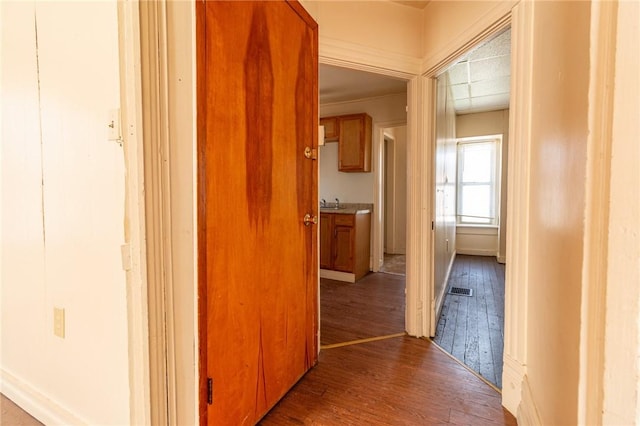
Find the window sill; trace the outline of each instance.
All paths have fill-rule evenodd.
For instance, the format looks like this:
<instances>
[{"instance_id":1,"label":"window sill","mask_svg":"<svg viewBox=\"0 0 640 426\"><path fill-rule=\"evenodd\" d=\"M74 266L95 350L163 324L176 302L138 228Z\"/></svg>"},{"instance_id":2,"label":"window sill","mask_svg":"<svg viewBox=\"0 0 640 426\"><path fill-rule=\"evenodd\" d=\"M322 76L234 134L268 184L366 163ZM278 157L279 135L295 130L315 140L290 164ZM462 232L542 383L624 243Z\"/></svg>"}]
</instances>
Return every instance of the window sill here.
<instances>
[{"instance_id":1,"label":"window sill","mask_svg":"<svg viewBox=\"0 0 640 426\"><path fill-rule=\"evenodd\" d=\"M456 228L479 228L494 229L498 229L500 225L495 225L475 224L462 224L458 223L457 225L456 223Z\"/></svg>"}]
</instances>

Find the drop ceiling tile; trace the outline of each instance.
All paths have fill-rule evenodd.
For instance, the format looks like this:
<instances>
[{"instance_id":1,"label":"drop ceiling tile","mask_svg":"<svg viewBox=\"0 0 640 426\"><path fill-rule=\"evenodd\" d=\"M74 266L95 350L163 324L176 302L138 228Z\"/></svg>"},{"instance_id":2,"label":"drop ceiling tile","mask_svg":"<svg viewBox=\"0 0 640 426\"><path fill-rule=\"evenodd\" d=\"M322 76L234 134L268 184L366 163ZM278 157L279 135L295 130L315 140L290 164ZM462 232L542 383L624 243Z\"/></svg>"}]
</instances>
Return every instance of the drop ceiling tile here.
<instances>
[{"instance_id":1,"label":"drop ceiling tile","mask_svg":"<svg viewBox=\"0 0 640 426\"><path fill-rule=\"evenodd\" d=\"M510 56L501 56L498 57L481 60L470 62L471 81L474 82L510 75Z\"/></svg>"},{"instance_id":2,"label":"drop ceiling tile","mask_svg":"<svg viewBox=\"0 0 640 426\"><path fill-rule=\"evenodd\" d=\"M488 108L492 108L496 110L500 109L504 109L509 107L509 94L500 94L496 95L477 97L471 98L471 108L475 110L488 110Z\"/></svg>"},{"instance_id":3,"label":"drop ceiling tile","mask_svg":"<svg viewBox=\"0 0 640 426\"><path fill-rule=\"evenodd\" d=\"M468 83L468 62L461 62L451 67L448 71L451 85L455 85L464 83Z\"/></svg>"},{"instance_id":4,"label":"drop ceiling tile","mask_svg":"<svg viewBox=\"0 0 640 426\"><path fill-rule=\"evenodd\" d=\"M468 84L457 84L459 85L455 85L451 86L451 90L453 98L457 100L460 99L470 98L470 88Z\"/></svg>"},{"instance_id":5,"label":"drop ceiling tile","mask_svg":"<svg viewBox=\"0 0 640 426\"><path fill-rule=\"evenodd\" d=\"M471 103L470 99L466 98L468 99L459 99L454 101L454 108L457 114L458 113L464 111L470 108L471 108Z\"/></svg>"},{"instance_id":6,"label":"drop ceiling tile","mask_svg":"<svg viewBox=\"0 0 640 426\"><path fill-rule=\"evenodd\" d=\"M509 94L510 90L510 76L505 76L494 79L479 81L471 84L470 89L471 97L477 97L501 94Z\"/></svg>"},{"instance_id":7,"label":"drop ceiling tile","mask_svg":"<svg viewBox=\"0 0 640 426\"><path fill-rule=\"evenodd\" d=\"M492 57L510 55L511 39L511 31L507 30L493 39L488 41L468 54L467 57L471 61L480 59L484 59Z\"/></svg>"}]
</instances>

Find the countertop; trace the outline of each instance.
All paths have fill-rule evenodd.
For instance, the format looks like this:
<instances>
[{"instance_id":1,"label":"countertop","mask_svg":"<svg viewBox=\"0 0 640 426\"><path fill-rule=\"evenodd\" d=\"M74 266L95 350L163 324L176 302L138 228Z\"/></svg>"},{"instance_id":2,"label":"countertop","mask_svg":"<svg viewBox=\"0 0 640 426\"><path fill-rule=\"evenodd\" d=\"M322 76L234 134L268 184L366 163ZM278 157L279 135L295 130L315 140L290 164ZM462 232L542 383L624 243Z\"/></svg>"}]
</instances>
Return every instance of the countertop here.
<instances>
[{"instance_id":1,"label":"countertop","mask_svg":"<svg viewBox=\"0 0 640 426\"><path fill-rule=\"evenodd\" d=\"M320 207L320 213L346 214L367 214L372 212L373 208L373 204L359 203L340 203L340 208L338 209L334 208L335 203L327 203L327 207Z\"/></svg>"}]
</instances>

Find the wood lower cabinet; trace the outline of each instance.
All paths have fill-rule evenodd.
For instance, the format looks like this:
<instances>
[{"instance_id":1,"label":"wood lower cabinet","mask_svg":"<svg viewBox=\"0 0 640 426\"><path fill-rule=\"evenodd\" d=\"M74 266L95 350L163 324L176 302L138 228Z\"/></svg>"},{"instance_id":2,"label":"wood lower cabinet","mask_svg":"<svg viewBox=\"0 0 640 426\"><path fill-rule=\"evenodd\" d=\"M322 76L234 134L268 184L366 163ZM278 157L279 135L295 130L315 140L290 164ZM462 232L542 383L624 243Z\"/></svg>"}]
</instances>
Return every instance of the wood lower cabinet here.
<instances>
[{"instance_id":1,"label":"wood lower cabinet","mask_svg":"<svg viewBox=\"0 0 640 426\"><path fill-rule=\"evenodd\" d=\"M351 214L335 213L321 213L320 218L320 267L324 269L355 274L355 281L367 274L369 270L370 246L370 235L371 217L370 213Z\"/></svg>"}]
</instances>

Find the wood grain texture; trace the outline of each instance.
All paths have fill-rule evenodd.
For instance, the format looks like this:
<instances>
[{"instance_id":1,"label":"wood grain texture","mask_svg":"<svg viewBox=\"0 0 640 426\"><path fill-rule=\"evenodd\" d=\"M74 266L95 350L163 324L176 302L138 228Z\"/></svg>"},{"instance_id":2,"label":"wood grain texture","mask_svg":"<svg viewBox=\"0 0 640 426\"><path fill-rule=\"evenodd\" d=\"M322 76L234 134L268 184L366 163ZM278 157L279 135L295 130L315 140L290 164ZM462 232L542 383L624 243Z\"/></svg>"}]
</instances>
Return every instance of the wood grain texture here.
<instances>
[{"instance_id":1,"label":"wood grain texture","mask_svg":"<svg viewBox=\"0 0 640 426\"><path fill-rule=\"evenodd\" d=\"M443 424L516 426L516 419L503 409L499 393L428 341L405 336L321 350L318 363L259 424L268 425L434 425ZM370 337L374 334L382 335L387 331L404 327L404 276L377 273L369 275L355 285L321 279L322 340L326 341Z\"/></svg>"},{"instance_id":2,"label":"wood grain texture","mask_svg":"<svg viewBox=\"0 0 640 426\"><path fill-rule=\"evenodd\" d=\"M448 285L473 289L473 297L446 295L434 340L441 347L499 388L501 388L504 338L504 285L505 269L503 264L497 263L494 257L457 255L454 263Z\"/></svg>"},{"instance_id":3,"label":"wood grain texture","mask_svg":"<svg viewBox=\"0 0 640 426\"><path fill-rule=\"evenodd\" d=\"M42 426L42 423L30 415L12 401L0 393L0 424L10 426Z\"/></svg>"},{"instance_id":4,"label":"wood grain texture","mask_svg":"<svg viewBox=\"0 0 640 426\"><path fill-rule=\"evenodd\" d=\"M296 2L249 2L218 1L197 3L198 93L198 198L199 270L200 388L200 424L255 424L317 360L317 227L303 225L304 213L317 214L317 162L304 157L304 146L317 147L317 25ZM206 404L206 378L213 378L213 405Z\"/></svg>"},{"instance_id":5,"label":"wood grain texture","mask_svg":"<svg viewBox=\"0 0 640 426\"><path fill-rule=\"evenodd\" d=\"M366 275L370 271L371 223L371 214L356 214L355 219L354 264L355 281L357 281Z\"/></svg>"},{"instance_id":6,"label":"wood grain texture","mask_svg":"<svg viewBox=\"0 0 640 426\"><path fill-rule=\"evenodd\" d=\"M450 358L428 341L409 337L398 337L389 339L321 351L319 362L262 421L261 425L430 425L447 424L470 425L516 425L515 418L501 407L501 396L493 389L462 366Z\"/></svg>"},{"instance_id":7,"label":"wood grain texture","mask_svg":"<svg viewBox=\"0 0 640 426\"><path fill-rule=\"evenodd\" d=\"M326 345L391 334L405 332L405 276L376 273L371 273L355 283L348 283L325 279L321 279L320 295L321 299L321 344Z\"/></svg>"}]
</instances>

